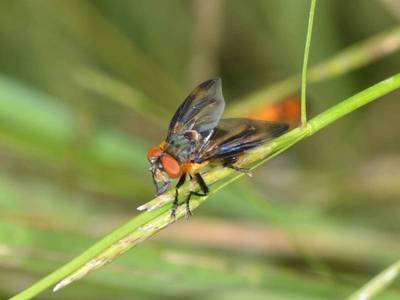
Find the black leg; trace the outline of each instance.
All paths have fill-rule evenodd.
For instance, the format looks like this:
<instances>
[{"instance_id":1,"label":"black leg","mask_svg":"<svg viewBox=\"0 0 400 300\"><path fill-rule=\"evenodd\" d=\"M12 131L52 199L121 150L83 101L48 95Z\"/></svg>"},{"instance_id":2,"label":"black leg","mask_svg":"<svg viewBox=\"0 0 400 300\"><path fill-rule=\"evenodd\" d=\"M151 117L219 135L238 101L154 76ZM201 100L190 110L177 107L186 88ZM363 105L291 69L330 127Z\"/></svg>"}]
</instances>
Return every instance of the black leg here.
<instances>
[{"instance_id":1,"label":"black leg","mask_svg":"<svg viewBox=\"0 0 400 300\"><path fill-rule=\"evenodd\" d=\"M201 175L202 174L197 173L195 175L194 174L196 182L199 184L201 191L202 189L202 193L191 191L188 195L185 201L186 205L186 216L191 216L192 214L191 210L190 209L190 200L192 196L197 196L202 197L206 196L209 192L209 189L207 185ZM192 180L192 177L189 173L189 175Z\"/></svg>"},{"instance_id":2,"label":"black leg","mask_svg":"<svg viewBox=\"0 0 400 300\"><path fill-rule=\"evenodd\" d=\"M184 173L180 178L175 188L176 194L175 192L175 197L171 210L171 217L175 219L176 215L176 211L179 203L179 194L178 189L185 183L186 179L186 173Z\"/></svg>"},{"instance_id":3,"label":"black leg","mask_svg":"<svg viewBox=\"0 0 400 300\"><path fill-rule=\"evenodd\" d=\"M229 157L224 159L223 166L234 170L238 172L244 173L250 176L252 176L250 168L243 168L235 166L234 165L237 161L238 158L233 156L234 157Z\"/></svg>"},{"instance_id":4,"label":"black leg","mask_svg":"<svg viewBox=\"0 0 400 300\"><path fill-rule=\"evenodd\" d=\"M195 176L195 178L201 189L204 194L203 196L207 195L209 193L209 189L207 185L201 175L202 174L196 173Z\"/></svg>"}]
</instances>

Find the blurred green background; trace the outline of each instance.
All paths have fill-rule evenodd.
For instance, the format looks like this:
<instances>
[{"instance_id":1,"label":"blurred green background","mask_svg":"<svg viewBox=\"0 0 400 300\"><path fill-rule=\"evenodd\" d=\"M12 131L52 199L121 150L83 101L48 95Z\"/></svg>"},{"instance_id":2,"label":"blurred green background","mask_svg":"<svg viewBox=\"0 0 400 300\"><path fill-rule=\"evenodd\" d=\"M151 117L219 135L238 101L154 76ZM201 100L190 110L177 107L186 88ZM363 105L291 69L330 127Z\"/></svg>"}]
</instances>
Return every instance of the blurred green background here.
<instances>
[{"instance_id":1,"label":"blurred green background","mask_svg":"<svg viewBox=\"0 0 400 300\"><path fill-rule=\"evenodd\" d=\"M247 95L300 72L304 47L309 1L302 0L167 0L81 0L15 0L0 2L0 299L7 298L79 254L99 238L137 214L136 207L151 199L154 192L145 152L164 138L169 119L183 99L199 82L215 76L221 76L228 109L245 104ZM381 270L400 258L400 166L399 95L398 91L354 113L258 169L252 179L244 178L217 193L188 220L179 222L103 269L57 293L45 292L39 299L339 299L350 294ZM325 0L318 2L310 61L313 65L369 38L400 26L400 7L396 0ZM343 76L309 86L311 115L315 115L343 99L399 71L400 55L388 41L387 55ZM399 281L375 299L400 299Z\"/></svg>"}]
</instances>

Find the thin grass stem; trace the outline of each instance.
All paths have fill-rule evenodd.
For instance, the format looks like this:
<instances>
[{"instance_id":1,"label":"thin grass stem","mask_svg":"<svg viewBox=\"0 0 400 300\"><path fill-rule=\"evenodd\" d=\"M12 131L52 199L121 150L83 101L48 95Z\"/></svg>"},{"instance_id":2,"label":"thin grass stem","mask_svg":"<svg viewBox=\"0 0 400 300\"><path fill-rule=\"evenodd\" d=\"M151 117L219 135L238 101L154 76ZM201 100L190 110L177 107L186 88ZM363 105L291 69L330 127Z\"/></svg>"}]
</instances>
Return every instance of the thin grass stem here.
<instances>
[{"instance_id":1,"label":"thin grass stem","mask_svg":"<svg viewBox=\"0 0 400 300\"><path fill-rule=\"evenodd\" d=\"M301 122L304 127L307 121L306 100L307 75L308 68L308 64L310 49L312 34L314 15L315 14L316 0L311 0L311 5L310 7L308 23L306 39L304 54L302 71L301 90Z\"/></svg>"}]
</instances>

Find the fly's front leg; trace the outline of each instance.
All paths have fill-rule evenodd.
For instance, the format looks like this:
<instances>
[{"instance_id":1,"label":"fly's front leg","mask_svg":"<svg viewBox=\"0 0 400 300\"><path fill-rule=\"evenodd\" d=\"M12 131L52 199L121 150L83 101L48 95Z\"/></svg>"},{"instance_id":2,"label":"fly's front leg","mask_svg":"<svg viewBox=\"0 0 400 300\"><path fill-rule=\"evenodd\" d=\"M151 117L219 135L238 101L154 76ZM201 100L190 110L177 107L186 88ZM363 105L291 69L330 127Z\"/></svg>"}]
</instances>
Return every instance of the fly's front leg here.
<instances>
[{"instance_id":1,"label":"fly's front leg","mask_svg":"<svg viewBox=\"0 0 400 300\"><path fill-rule=\"evenodd\" d=\"M201 189L202 193L198 192L190 191L185 201L186 205L186 217L191 216L192 216L192 213L190 209L190 200L192 196L196 196L203 197L209 194L209 189L207 185L201 175L202 174L196 173L194 176L194 178L199 185L200 189ZM190 179L193 179L192 175L190 174L189 173Z\"/></svg>"},{"instance_id":2,"label":"fly's front leg","mask_svg":"<svg viewBox=\"0 0 400 300\"><path fill-rule=\"evenodd\" d=\"M175 188L175 197L174 201L172 205L171 212L171 216L174 220L176 216L176 212L179 202L179 188L185 183L186 179L186 173L184 173L180 178Z\"/></svg>"}]
</instances>

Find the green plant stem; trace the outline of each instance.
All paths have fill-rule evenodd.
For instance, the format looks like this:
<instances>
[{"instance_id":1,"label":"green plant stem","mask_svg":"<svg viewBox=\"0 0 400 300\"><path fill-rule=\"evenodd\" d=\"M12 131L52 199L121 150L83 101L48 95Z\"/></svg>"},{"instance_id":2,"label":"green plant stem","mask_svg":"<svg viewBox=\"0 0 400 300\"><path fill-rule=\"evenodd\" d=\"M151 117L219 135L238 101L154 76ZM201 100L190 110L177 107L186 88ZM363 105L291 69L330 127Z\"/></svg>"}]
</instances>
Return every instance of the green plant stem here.
<instances>
[{"instance_id":1,"label":"green plant stem","mask_svg":"<svg viewBox=\"0 0 400 300\"><path fill-rule=\"evenodd\" d=\"M395 278L397 278L400 274L400 261L396 262L375 277L359 290L349 297L348 300L366 300L371 299L381 291L393 282Z\"/></svg>"},{"instance_id":2,"label":"green plant stem","mask_svg":"<svg viewBox=\"0 0 400 300\"><path fill-rule=\"evenodd\" d=\"M321 82L328 79L332 79L367 65L393 53L399 50L400 46L400 27L398 26L390 30L377 35L343 50L336 55L322 62L310 67L307 76L308 84ZM236 101L236 104L227 110L227 114L231 116L237 116L250 115L262 108L268 103L280 100L297 92L299 88L300 75L294 75L284 80L280 81L252 93Z\"/></svg>"},{"instance_id":3,"label":"green plant stem","mask_svg":"<svg viewBox=\"0 0 400 300\"><path fill-rule=\"evenodd\" d=\"M147 210L127 223L116 229L80 255L68 263L10 299L30 299L46 289L59 283L56 288L60 288L86 275L90 272L108 263L131 248L167 226L171 223L170 214L171 202L173 198L173 190L155 199L141 208ZM312 119L303 127L299 127L276 139L273 142L260 147L255 151L247 154L244 158L244 163L249 164L261 161L258 165L286 150L299 141L313 134L342 117L378 98L400 88L400 74L397 74L343 101ZM205 181L210 185L225 179L222 184L212 189L212 194L242 176L244 174L238 174L227 168L215 168L204 174ZM192 182L187 182L179 191L182 196L190 190L198 189ZM191 201L191 209L194 210L208 198L202 197ZM183 218L186 209L182 204L177 210L177 219Z\"/></svg>"},{"instance_id":4,"label":"green plant stem","mask_svg":"<svg viewBox=\"0 0 400 300\"><path fill-rule=\"evenodd\" d=\"M315 11L316 4L316 0L311 0L311 5L310 7L308 23L306 39L304 55L302 71L301 90L301 122L303 126L305 125L307 121L306 100L307 75L307 71L309 55L312 35L313 23Z\"/></svg>"}]
</instances>

